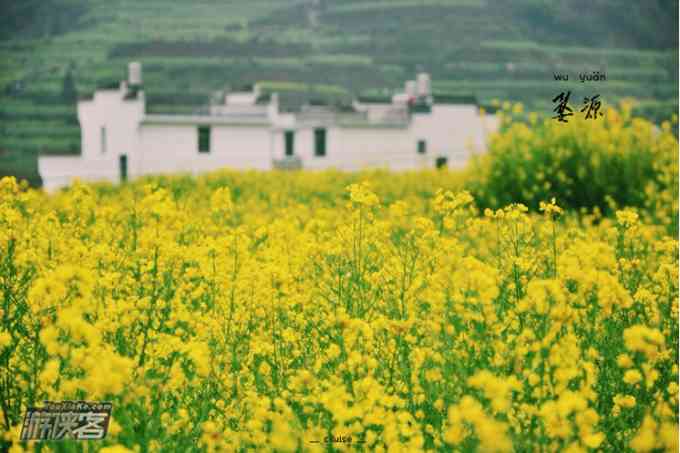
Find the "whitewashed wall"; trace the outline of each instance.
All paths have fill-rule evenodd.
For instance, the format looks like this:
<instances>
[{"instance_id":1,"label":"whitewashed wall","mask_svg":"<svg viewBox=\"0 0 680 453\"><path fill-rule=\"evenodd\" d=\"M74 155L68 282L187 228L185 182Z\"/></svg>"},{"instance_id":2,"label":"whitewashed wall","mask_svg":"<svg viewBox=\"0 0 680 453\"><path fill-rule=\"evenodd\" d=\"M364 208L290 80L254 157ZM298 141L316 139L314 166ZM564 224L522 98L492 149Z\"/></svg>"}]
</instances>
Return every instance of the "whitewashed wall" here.
<instances>
[{"instance_id":1,"label":"whitewashed wall","mask_svg":"<svg viewBox=\"0 0 680 453\"><path fill-rule=\"evenodd\" d=\"M144 114L144 100L143 93L139 93L139 99L123 100L125 92L123 88L114 90L102 90L96 91L92 100L80 101L78 105L78 117L81 128L81 154L84 159L107 159L111 156L117 156L123 154L131 155L136 149L137 145L136 141L137 137L136 131L139 123ZM105 150L102 149L101 132L102 127L106 128L106 141Z\"/></svg>"},{"instance_id":2,"label":"whitewashed wall","mask_svg":"<svg viewBox=\"0 0 680 453\"><path fill-rule=\"evenodd\" d=\"M273 159L283 159L285 156L285 131L290 130L295 130L294 141L294 154L299 155L298 151L298 147L300 143L300 136L299 131L295 131L296 125L295 124L295 115L288 113L279 113L272 110L269 114L269 118L273 125L270 131L271 137L271 153Z\"/></svg>"},{"instance_id":3,"label":"whitewashed wall","mask_svg":"<svg viewBox=\"0 0 680 453\"><path fill-rule=\"evenodd\" d=\"M473 148L480 151L485 148L485 133L482 127L482 122L476 106L472 105L433 105L431 114L413 114L412 119L411 132L414 139L423 139L427 141L427 154L432 163L439 156L447 157L449 167L462 167L467 161Z\"/></svg>"},{"instance_id":4,"label":"whitewashed wall","mask_svg":"<svg viewBox=\"0 0 680 453\"><path fill-rule=\"evenodd\" d=\"M134 174L139 175L154 173L164 173L191 172L194 159L198 153L198 141L196 128L191 126L171 125L142 125L139 129L139 139L138 148L133 162Z\"/></svg>"},{"instance_id":5,"label":"whitewashed wall","mask_svg":"<svg viewBox=\"0 0 680 453\"><path fill-rule=\"evenodd\" d=\"M272 135L268 127L244 127L220 125L211 125L210 153L198 153L198 126L189 124L182 125L176 124L143 124L139 131L139 146L135 161L135 174L151 174L184 172L201 173L224 167L243 169L270 169L272 165Z\"/></svg>"},{"instance_id":6,"label":"whitewashed wall","mask_svg":"<svg viewBox=\"0 0 680 453\"><path fill-rule=\"evenodd\" d=\"M329 156L329 165L345 170L359 170L365 168L387 168L395 170L418 167L418 156L416 152L416 145L411 139L407 128L372 128L348 127L338 129L336 134L337 146L334 150L336 154Z\"/></svg>"},{"instance_id":7,"label":"whitewashed wall","mask_svg":"<svg viewBox=\"0 0 680 453\"><path fill-rule=\"evenodd\" d=\"M77 156L41 156L38 160L38 169L43 181L43 186L45 190L50 192L70 184L74 178L78 178L84 181L105 181L116 182L120 179L118 158L113 156L107 159L100 158L96 159L87 159Z\"/></svg>"},{"instance_id":8,"label":"whitewashed wall","mask_svg":"<svg viewBox=\"0 0 680 453\"><path fill-rule=\"evenodd\" d=\"M211 170L210 164L213 163L234 168L267 170L272 168L272 156L273 138L269 126L238 127L234 126L212 126L211 151L210 156L202 155L198 158L206 158L199 171L206 171Z\"/></svg>"}]
</instances>

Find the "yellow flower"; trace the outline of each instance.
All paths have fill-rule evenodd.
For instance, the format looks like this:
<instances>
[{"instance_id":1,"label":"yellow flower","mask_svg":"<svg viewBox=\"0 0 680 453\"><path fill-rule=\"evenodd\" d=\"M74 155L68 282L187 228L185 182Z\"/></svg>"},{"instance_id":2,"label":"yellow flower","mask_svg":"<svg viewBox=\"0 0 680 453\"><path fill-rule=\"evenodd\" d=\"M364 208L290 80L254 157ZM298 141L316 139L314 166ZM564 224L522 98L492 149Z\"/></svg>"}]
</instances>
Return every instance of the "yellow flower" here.
<instances>
[{"instance_id":1,"label":"yellow flower","mask_svg":"<svg viewBox=\"0 0 680 453\"><path fill-rule=\"evenodd\" d=\"M94 399L112 401L117 422L110 422L110 435L133 449L138 440L132 421L139 414L159 414L161 429L147 432L148 451L182 451L192 444L206 451L324 451L326 435L365 438L369 451L534 450L581 452L629 447L643 451L677 451L678 357L673 335L678 330L677 238L667 232L677 213L677 139L623 113L614 122L522 124L490 139L488 157L505 162L503 172L483 160L461 172L252 172L221 171L201 177L150 177L118 187L80 184L53 196L26 188L9 179L0 180L0 300L0 350L6 379L0 380L11 400L0 419L20 420L27 400ZM637 202L628 210L626 196L603 189L606 206L591 209L559 206L548 190L567 201L578 199L576 189L590 173L595 185L613 162L629 158L658 167L654 181L629 192ZM19 426L1 434L24 450L35 446L18 442ZM594 142L602 148L584 155L578 149ZM526 186L503 185L512 179ZM545 221L559 214L560 223Z\"/></svg>"},{"instance_id":2,"label":"yellow flower","mask_svg":"<svg viewBox=\"0 0 680 453\"><path fill-rule=\"evenodd\" d=\"M210 363L211 359L209 346L204 343L200 342L194 342L191 346L189 350L189 356L195 365L197 374L202 377L207 377L210 372Z\"/></svg>"},{"instance_id":3,"label":"yellow flower","mask_svg":"<svg viewBox=\"0 0 680 453\"><path fill-rule=\"evenodd\" d=\"M582 439L583 443L586 447L594 449L599 447L605 439L605 435L599 432L598 433L594 433L587 435Z\"/></svg>"},{"instance_id":4,"label":"yellow flower","mask_svg":"<svg viewBox=\"0 0 680 453\"><path fill-rule=\"evenodd\" d=\"M633 362L629 355L625 354L620 354L617 358L617 364L622 368L629 368L633 366Z\"/></svg>"},{"instance_id":5,"label":"yellow flower","mask_svg":"<svg viewBox=\"0 0 680 453\"><path fill-rule=\"evenodd\" d=\"M628 384L635 384L639 383L642 379L642 377L641 373L637 370L633 369L634 370L628 370L625 372L623 380Z\"/></svg>"},{"instance_id":6,"label":"yellow flower","mask_svg":"<svg viewBox=\"0 0 680 453\"><path fill-rule=\"evenodd\" d=\"M211 207L212 211L216 213L227 214L231 213L233 209L233 205L230 188L226 187L220 187L213 192L211 198Z\"/></svg>"},{"instance_id":7,"label":"yellow flower","mask_svg":"<svg viewBox=\"0 0 680 453\"><path fill-rule=\"evenodd\" d=\"M556 203L554 196L548 204L542 201L539 204L539 210L549 216L556 216L562 213L564 211Z\"/></svg>"},{"instance_id":8,"label":"yellow flower","mask_svg":"<svg viewBox=\"0 0 680 453\"><path fill-rule=\"evenodd\" d=\"M369 189L368 183L365 182L357 184L352 184L347 187L347 189L350 193L350 198L352 202L369 207L373 206L378 204L379 200L377 196Z\"/></svg>"},{"instance_id":9,"label":"yellow flower","mask_svg":"<svg viewBox=\"0 0 680 453\"><path fill-rule=\"evenodd\" d=\"M0 351L6 347L9 346L12 340L12 336L9 332L3 331L4 332L0 332Z\"/></svg>"},{"instance_id":10,"label":"yellow flower","mask_svg":"<svg viewBox=\"0 0 680 453\"><path fill-rule=\"evenodd\" d=\"M627 408L631 408L636 406L636 400L634 396L628 395L616 395L613 400L615 404L621 407Z\"/></svg>"},{"instance_id":11,"label":"yellow flower","mask_svg":"<svg viewBox=\"0 0 680 453\"><path fill-rule=\"evenodd\" d=\"M101 448L99 451L102 453L134 453L134 450L129 449L121 444L117 444L115 445Z\"/></svg>"},{"instance_id":12,"label":"yellow flower","mask_svg":"<svg viewBox=\"0 0 680 453\"><path fill-rule=\"evenodd\" d=\"M637 433L631 441L630 446L634 451L643 452L648 452L656 448L657 442L656 432L657 428L657 424L650 415L646 415Z\"/></svg>"},{"instance_id":13,"label":"yellow flower","mask_svg":"<svg viewBox=\"0 0 680 453\"><path fill-rule=\"evenodd\" d=\"M337 344L333 343L327 348L326 355L330 360L334 360L336 359L340 356L341 352L340 348Z\"/></svg>"},{"instance_id":14,"label":"yellow flower","mask_svg":"<svg viewBox=\"0 0 680 453\"><path fill-rule=\"evenodd\" d=\"M624 330L623 334L625 344L627 349L633 352L637 351L641 352L651 359L655 358L659 351L665 344L664 338L660 331L643 325L636 325Z\"/></svg>"},{"instance_id":15,"label":"yellow flower","mask_svg":"<svg viewBox=\"0 0 680 453\"><path fill-rule=\"evenodd\" d=\"M623 227L628 228L637 225L639 217L637 213L631 210L622 210L616 212L617 223Z\"/></svg>"}]
</instances>

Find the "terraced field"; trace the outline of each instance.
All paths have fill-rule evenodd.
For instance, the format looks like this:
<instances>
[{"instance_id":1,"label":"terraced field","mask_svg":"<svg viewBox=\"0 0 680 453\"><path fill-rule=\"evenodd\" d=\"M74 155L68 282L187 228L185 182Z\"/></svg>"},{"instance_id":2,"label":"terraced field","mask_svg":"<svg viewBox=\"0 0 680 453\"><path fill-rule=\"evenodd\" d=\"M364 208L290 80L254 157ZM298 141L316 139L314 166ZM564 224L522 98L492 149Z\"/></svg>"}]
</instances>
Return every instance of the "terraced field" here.
<instances>
[{"instance_id":1,"label":"terraced field","mask_svg":"<svg viewBox=\"0 0 680 453\"><path fill-rule=\"evenodd\" d=\"M143 62L149 112L187 112L207 101L211 91L265 80L272 89L290 93L295 102L318 97L337 103L347 101L351 93L386 94L399 86L420 67L432 72L436 94L472 95L485 104L496 98L523 102L531 109L550 114L550 100L560 90L571 89L576 99L600 93L605 104L630 96L640 99L639 112L658 122L677 110L677 1L630 2L625 9L612 0L594 5L581 0L562 2L463 0L334 1L268 0L219 2L203 0L184 4L166 0L120 1L53 0L38 24L18 30L0 43L0 175L14 174L39 184L34 161L39 152L78 152L80 141L73 100L63 95L64 77L70 66L78 94L87 95L98 86L124 78L127 61L134 59ZM578 73L598 70L607 73L607 82L580 83ZM569 73L569 82L555 83L553 73ZM70 23L56 12L72 11ZM587 17L579 14L585 8L590 8Z\"/></svg>"}]
</instances>

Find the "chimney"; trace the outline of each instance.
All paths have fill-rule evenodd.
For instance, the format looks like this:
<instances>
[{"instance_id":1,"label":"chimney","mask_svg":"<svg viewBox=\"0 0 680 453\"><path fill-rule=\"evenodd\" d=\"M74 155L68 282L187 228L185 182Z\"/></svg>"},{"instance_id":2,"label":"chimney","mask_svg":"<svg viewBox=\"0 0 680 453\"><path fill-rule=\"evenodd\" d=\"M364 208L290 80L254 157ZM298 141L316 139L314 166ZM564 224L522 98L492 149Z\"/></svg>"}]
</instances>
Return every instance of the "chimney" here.
<instances>
[{"instance_id":1,"label":"chimney","mask_svg":"<svg viewBox=\"0 0 680 453\"><path fill-rule=\"evenodd\" d=\"M270 120L274 121L278 117L279 113L279 97L278 93L272 93L270 99L269 105L267 106L268 116Z\"/></svg>"},{"instance_id":2,"label":"chimney","mask_svg":"<svg viewBox=\"0 0 680 453\"><path fill-rule=\"evenodd\" d=\"M130 86L142 86L142 66L140 62L130 62L128 66L128 81Z\"/></svg>"},{"instance_id":3,"label":"chimney","mask_svg":"<svg viewBox=\"0 0 680 453\"><path fill-rule=\"evenodd\" d=\"M426 97L430 96L431 92L431 86L430 75L424 72L420 72L417 77L417 93L419 97Z\"/></svg>"},{"instance_id":4,"label":"chimney","mask_svg":"<svg viewBox=\"0 0 680 453\"><path fill-rule=\"evenodd\" d=\"M408 97L412 98L416 97L417 93L417 90L416 81L412 80L410 80L405 83L405 93Z\"/></svg>"}]
</instances>

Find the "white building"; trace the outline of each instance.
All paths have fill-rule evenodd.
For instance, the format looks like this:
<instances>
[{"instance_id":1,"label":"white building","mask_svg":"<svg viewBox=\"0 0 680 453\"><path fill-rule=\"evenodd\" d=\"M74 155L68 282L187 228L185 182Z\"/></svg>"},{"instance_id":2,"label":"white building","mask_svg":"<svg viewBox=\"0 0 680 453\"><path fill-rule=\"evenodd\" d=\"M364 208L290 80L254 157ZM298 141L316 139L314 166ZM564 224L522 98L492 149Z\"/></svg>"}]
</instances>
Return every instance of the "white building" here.
<instances>
[{"instance_id":1,"label":"white building","mask_svg":"<svg viewBox=\"0 0 680 453\"><path fill-rule=\"evenodd\" d=\"M89 181L104 180L115 182L149 174L188 172L196 174L224 167L265 170L283 168L359 170L370 166L401 170L446 165L458 167L464 164L472 153L484 151L486 135L498 127L494 115L481 115L474 100L463 103L446 103L431 95L429 74L420 73L416 81L407 81L405 92L394 95L390 100L355 99L351 113L318 106L304 106L295 113L281 112L277 94L263 95L257 87L247 92L231 92L199 114L185 115L146 114L140 63L130 63L128 81L122 81L117 89L97 89L92 99L79 101L77 106L82 145L81 156L45 156L39 158L38 165L45 189L51 191L69 184L74 177Z\"/></svg>"}]
</instances>

